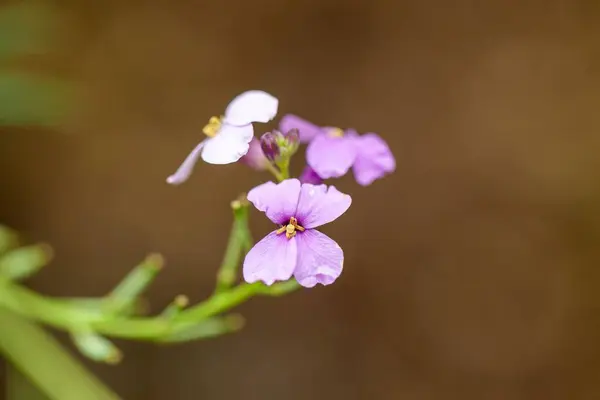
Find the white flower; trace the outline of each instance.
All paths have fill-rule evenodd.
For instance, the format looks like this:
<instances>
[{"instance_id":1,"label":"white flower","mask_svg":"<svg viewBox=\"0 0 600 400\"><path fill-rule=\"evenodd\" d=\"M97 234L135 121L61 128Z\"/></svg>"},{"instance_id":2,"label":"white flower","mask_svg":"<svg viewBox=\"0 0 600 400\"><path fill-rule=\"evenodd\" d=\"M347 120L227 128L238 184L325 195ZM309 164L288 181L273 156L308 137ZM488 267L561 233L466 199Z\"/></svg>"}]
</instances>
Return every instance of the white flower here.
<instances>
[{"instance_id":1,"label":"white flower","mask_svg":"<svg viewBox=\"0 0 600 400\"><path fill-rule=\"evenodd\" d=\"M278 99L264 91L252 90L243 93L234 98L227 106L224 117L211 117L208 124L203 128L203 132L208 136L194 148L175 173L167 178L167 183L175 185L180 184L188 179L199 157L209 164L229 164L237 161L248 152L250 142L254 136L252 123L257 122L264 123L268 122L274 118L278 109Z\"/></svg>"}]
</instances>

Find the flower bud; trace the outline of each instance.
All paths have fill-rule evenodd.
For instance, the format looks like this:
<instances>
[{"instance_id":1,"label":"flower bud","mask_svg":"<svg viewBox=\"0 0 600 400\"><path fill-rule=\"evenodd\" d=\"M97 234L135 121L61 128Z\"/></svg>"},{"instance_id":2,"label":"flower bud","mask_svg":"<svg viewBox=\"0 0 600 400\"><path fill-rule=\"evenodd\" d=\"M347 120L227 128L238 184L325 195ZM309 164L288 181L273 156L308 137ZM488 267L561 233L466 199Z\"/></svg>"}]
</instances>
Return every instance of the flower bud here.
<instances>
[{"instance_id":1,"label":"flower bud","mask_svg":"<svg viewBox=\"0 0 600 400\"><path fill-rule=\"evenodd\" d=\"M260 144L263 152L265 156L268 160L273 161L279 157L280 153L280 143L283 136L279 131L274 130L273 132L268 132L262 135L260 139Z\"/></svg>"},{"instance_id":2,"label":"flower bud","mask_svg":"<svg viewBox=\"0 0 600 400\"><path fill-rule=\"evenodd\" d=\"M295 128L294 128L285 133L284 136L289 146L296 146L296 149L299 144L299 130Z\"/></svg>"},{"instance_id":3,"label":"flower bud","mask_svg":"<svg viewBox=\"0 0 600 400\"><path fill-rule=\"evenodd\" d=\"M296 152L299 146L299 131L296 129L292 129L286 133L282 133L276 130L263 134L260 141L261 143L261 147L266 158L276 163L284 160L289 160Z\"/></svg>"}]
</instances>

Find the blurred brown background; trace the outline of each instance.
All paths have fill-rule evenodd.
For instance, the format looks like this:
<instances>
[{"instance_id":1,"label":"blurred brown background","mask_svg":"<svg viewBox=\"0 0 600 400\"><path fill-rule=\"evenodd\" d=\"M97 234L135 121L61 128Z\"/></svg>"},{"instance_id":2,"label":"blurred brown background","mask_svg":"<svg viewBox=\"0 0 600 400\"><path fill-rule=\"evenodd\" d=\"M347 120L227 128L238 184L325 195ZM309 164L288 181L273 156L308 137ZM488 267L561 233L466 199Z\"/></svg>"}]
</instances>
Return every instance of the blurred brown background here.
<instances>
[{"instance_id":1,"label":"blurred brown background","mask_svg":"<svg viewBox=\"0 0 600 400\"><path fill-rule=\"evenodd\" d=\"M76 81L81 97L72 119L59 131L8 130L0 136L0 172L3 184L0 220L24 232L33 240L47 240L56 247L56 261L32 282L38 290L55 295L102 295L148 252L162 251L169 264L150 292L152 308L158 310L180 292L198 301L209 294L230 226L228 202L239 193L268 178L237 164L223 167L200 164L188 184L172 188L164 182L201 137L200 128L238 92L256 87L279 96L281 113L293 112L315 121L381 133L397 156L398 172L368 188L358 187L350 177L334 183L355 198L349 213L323 230L338 241L346 253L345 272L334 286L298 292L280 299L256 299L240 308L249 321L243 332L214 340L170 347L120 342L127 356L119 367L94 366L95 371L127 400L180 399L437 399L600 399L600 169L600 113L600 3L594 1L290 0L158 1L62 2L64 48L50 67ZM272 226L258 213L253 213L254 236L261 237Z\"/></svg>"}]
</instances>

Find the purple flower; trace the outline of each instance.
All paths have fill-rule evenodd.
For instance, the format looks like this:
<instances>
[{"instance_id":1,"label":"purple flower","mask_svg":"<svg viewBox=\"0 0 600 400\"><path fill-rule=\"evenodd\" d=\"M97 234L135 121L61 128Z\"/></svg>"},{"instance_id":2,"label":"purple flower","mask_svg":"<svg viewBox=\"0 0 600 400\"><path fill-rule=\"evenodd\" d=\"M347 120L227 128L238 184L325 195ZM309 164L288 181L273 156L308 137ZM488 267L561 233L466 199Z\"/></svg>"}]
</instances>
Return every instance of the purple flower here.
<instances>
[{"instance_id":1,"label":"purple flower","mask_svg":"<svg viewBox=\"0 0 600 400\"><path fill-rule=\"evenodd\" d=\"M314 229L338 218L348 209L351 203L351 197L338 191L334 186L302 184L296 179L289 179L277 184L270 182L257 186L249 192L247 198L274 223L278 224L279 228L267 235L247 253L243 266L244 280L250 283L260 281L270 285L277 281L285 281L294 276L301 286L313 287L317 284L328 285L334 282L342 272L343 264L343 252L337 243L325 235Z\"/></svg>"},{"instance_id":2,"label":"purple flower","mask_svg":"<svg viewBox=\"0 0 600 400\"><path fill-rule=\"evenodd\" d=\"M259 140L253 137L249 145L249 149L247 153L239 160L248 166L256 170L265 170L269 164L269 160L265 156L261 147L261 144Z\"/></svg>"},{"instance_id":3,"label":"purple flower","mask_svg":"<svg viewBox=\"0 0 600 400\"><path fill-rule=\"evenodd\" d=\"M308 164L322 179L340 177L346 174L352 166L356 181L361 185L366 186L385 175L394 171L396 165L394 156L385 141L373 132L362 135L351 129L343 130L338 128L317 126L297 116L289 114L283 117L280 122L280 129L284 131L294 128L299 130L301 142L309 143L306 154Z\"/></svg>"},{"instance_id":4,"label":"purple flower","mask_svg":"<svg viewBox=\"0 0 600 400\"><path fill-rule=\"evenodd\" d=\"M303 171L299 178L300 182L303 183L308 183L310 184L319 185L323 183L323 181L320 176L316 174L316 173L310 166L306 166Z\"/></svg>"}]
</instances>

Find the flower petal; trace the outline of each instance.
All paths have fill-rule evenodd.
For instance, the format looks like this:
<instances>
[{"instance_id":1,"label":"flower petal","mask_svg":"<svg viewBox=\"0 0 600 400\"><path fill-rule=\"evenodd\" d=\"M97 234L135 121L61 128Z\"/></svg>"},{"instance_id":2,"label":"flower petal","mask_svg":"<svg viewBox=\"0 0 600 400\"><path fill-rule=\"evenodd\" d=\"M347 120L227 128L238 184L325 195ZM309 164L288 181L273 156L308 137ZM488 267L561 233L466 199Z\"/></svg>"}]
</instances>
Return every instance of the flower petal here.
<instances>
[{"instance_id":1,"label":"flower petal","mask_svg":"<svg viewBox=\"0 0 600 400\"><path fill-rule=\"evenodd\" d=\"M202 158L205 162L213 164L229 164L237 161L247 153L249 149L249 143L253 137L253 125L235 126L223 124L215 136L206 140L204 148L202 152Z\"/></svg>"},{"instance_id":2,"label":"flower petal","mask_svg":"<svg viewBox=\"0 0 600 400\"><path fill-rule=\"evenodd\" d=\"M307 143L314 139L314 137L323 133L324 132L322 128L304 119L292 114L288 114L283 116L279 124L279 129L282 133L286 133L295 128L299 130L299 134L300 142Z\"/></svg>"},{"instance_id":3,"label":"flower petal","mask_svg":"<svg viewBox=\"0 0 600 400\"><path fill-rule=\"evenodd\" d=\"M344 131L344 135L347 137L355 138L360 136L358 132L354 129L352 128L348 128Z\"/></svg>"},{"instance_id":4,"label":"flower petal","mask_svg":"<svg viewBox=\"0 0 600 400\"><path fill-rule=\"evenodd\" d=\"M306 153L307 164L323 179L338 177L345 175L355 161L356 155L356 148L354 144L354 139L350 137L332 137L325 135L319 135L314 138L308 146Z\"/></svg>"},{"instance_id":5,"label":"flower petal","mask_svg":"<svg viewBox=\"0 0 600 400\"><path fill-rule=\"evenodd\" d=\"M334 186L303 184L301 188L296 215L295 215L299 222L304 228L311 229L328 223L333 221L347 211L351 204L352 200L350 196L339 191Z\"/></svg>"},{"instance_id":6,"label":"flower petal","mask_svg":"<svg viewBox=\"0 0 600 400\"><path fill-rule=\"evenodd\" d=\"M249 144L249 149L247 153L242 157L240 161L252 168L256 170L265 170L268 166L269 162L264 153L261 147L261 142L253 136Z\"/></svg>"},{"instance_id":7,"label":"flower petal","mask_svg":"<svg viewBox=\"0 0 600 400\"><path fill-rule=\"evenodd\" d=\"M243 93L234 98L227 107L225 113L225 123L236 126L247 125L256 122L266 123L273 119L277 113L278 107L278 99L266 92L257 90L251 90Z\"/></svg>"},{"instance_id":8,"label":"flower petal","mask_svg":"<svg viewBox=\"0 0 600 400\"><path fill-rule=\"evenodd\" d=\"M254 246L248 253L245 258L243 266L243 277L246 282L251 283L258 281L263 281L266 285L270 285L277 281L284 281L290 279L293 273L297 263L297 245L296 238L287 239L285 234L278 235L273 231Z\"/></svg>"},{"instance_id":9,"label":"flower petal","mask_svg":"<svg viewBox=\"0 0 600 400\"><path fill-rule=\"evenodd\" d=\"M290 218L294 216L297 208L301 187L300 182L296 179L287 179L278 184L272 182L268 182L258 186L249 191L247 198L258 210L264 212L271 221L280 225L287 224Z\"/></svg>"},{"instance_id":10,"label":"flower petal","mask_svg":"<svg viewBox=\"0 0 600 400\"><path fill-rule=\"evenodd\" d=\"M317 284L328 285L334 282L340 275L342 271L344 258L343 251L337 243L326 235L316 230L308 230L300 234L296 235L298 260L294 272L294 276L300 285L307 287L313 287Z\"/></svg>"},{"instance_id":11,"label":"flower petal","mask_svg":"<svg viewBox=\"0 0 600 400\"><path fill-rule=\"evenodd\" d=\"M303 183L308 183L316 185L319 185L323 183L323 181L310 166L305 166L305 167L299 178L300 182Z\"/></svg>"},{"instance_id":12,"label":"flower petal","mask_svg":"<svg viewBox=\"0 0 600 400\"><path fill-rule=\"evenodd\" d=\"M360 185L365 186L369 185L375 180L381 178L386 174L394 171L396 166L395 159L391 151L386 142L377 135L373 133L368 133L355 139L357 151L357 156L353 167L353 171L356 180Z\"/></svg>"},{"instance_id":13,"label":"flower petal","mask_svg":"<svg viewBox=\"0 0 600 400\"><path fill-rule=\"evenodd\" d=\"M166 180L168 184L174 185L178 185L186 181L192 173L193 169L199 158L202 150L208 140L206 140L199 143L191 152L186 158L174 174L170 175Z\"/></svg>"},{"instance_id":14,"label":"flower petal","mask_svg":"<svg viewBox=\"0 0 600 400\"><path fill-rule=\"evenodd\" d=\"M265 212L269 205L276 202L276 200L272 194L274 189L278 185L271 181L259 185L250 190L247 195L247 199L261 212Z\"/></svg>"}]
</instances>

